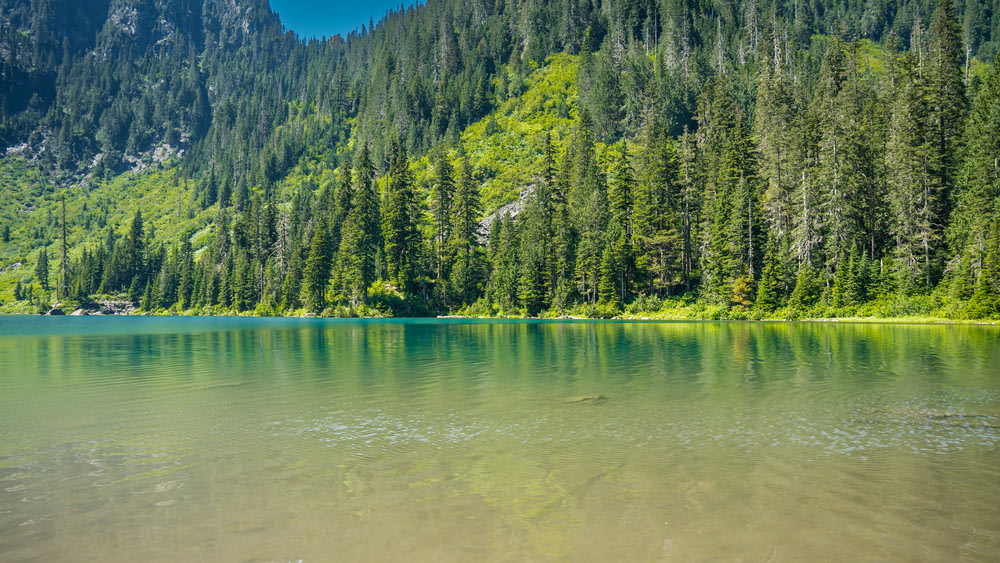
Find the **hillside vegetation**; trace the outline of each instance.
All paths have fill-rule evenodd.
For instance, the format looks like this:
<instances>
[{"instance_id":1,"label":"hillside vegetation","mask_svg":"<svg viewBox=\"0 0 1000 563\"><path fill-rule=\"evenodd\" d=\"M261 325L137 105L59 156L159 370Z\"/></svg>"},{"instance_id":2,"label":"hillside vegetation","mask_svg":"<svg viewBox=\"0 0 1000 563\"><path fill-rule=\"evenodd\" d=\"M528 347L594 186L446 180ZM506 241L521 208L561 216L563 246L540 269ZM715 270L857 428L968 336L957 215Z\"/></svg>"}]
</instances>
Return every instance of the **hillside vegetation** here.
<instances>
[{"instance_id":1,"label":"hillside vegetation","mask_svg":"<svg viewBox=\"0 0 1000 563\"><path fill-rule=\"evenodd\" d=\"M1000 72L994 64L1000 14L989 2L835 2L799 4L621 0L435 1L398 11L348 36L305 42L285 30L265 2L108 0L81 8L66 0L0 0L0 140L8 148L0 163L0 311L11 313L98 307L99 301L130 301L142 311L199 314L630 316L676 318L931 317L986 320L1000 317Z\"/></svg>"}]
</instances>

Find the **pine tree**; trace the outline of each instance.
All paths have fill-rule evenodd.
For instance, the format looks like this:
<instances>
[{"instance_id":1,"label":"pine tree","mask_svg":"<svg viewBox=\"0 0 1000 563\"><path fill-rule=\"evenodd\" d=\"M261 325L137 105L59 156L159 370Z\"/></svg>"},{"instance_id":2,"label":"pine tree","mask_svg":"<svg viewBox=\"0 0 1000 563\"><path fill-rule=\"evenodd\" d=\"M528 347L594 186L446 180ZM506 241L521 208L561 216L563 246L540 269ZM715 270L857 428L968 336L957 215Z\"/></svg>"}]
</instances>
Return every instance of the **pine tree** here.
<instances>
[{"instance_id":1,"label":"pine tree","mask_svg":"<svg viewBox=\"0 0 1000 563\"><path fill-rule=\"evenodd\" d=\"M730 301L734 281L742 278L741 285L750 289L759 276L764 244L762 213L760 207L760 194L762 185L756 173L757 167L756 149L739 113L733 105L727 85L721 80L701 101L700 118L704 123L706 182L706 213L704 218L702 268L706 293L716 302L725 303ZM749 297L741 290L740 301L748 301Z\"/></svg>"},{"instance_id":2,"label":"pine tree","mask_svg":"<svg viewBox=\"0 0 1000 563\"><path fill-rule=\"evenodd\" d=\"M905 294L929 289L936 278L939 254L940 233L937 212L942 188L932 169L932 148L926 139L926 130L923 126L927 112L921 92L921 81L907 56L900 60L900 70L886 150L886 162L892 220L890 230L893 240L893 265L898 291Z\"/></svg>"},{"instance_id":3,"label":"pine tree","mask_svg":"<svg viewBox=\"0 0 1000 563\"><path fill-rule=\"evenodd\" d=\"M281 305L283 310L288 311L296 309L302 305L301 298L301 292L303 272L303 262L300 251L295 251L291 255L281 288L282 301Z\"/></svg>"},{"instance_id":4,"label":"pine tree","mask_svg":"<svg viewBox=\"0 0 1000 563\"><path fill-rule=\"evenodd\" d=\"M521 306L529 316L536 316L549 305L551 295L552 271L551 263L552 255L552 218L553 206L550 183L543 180L536 184L532 194L519 218L523 238L532 243L521 245L519 284L519 298Z\"/></svg>"},{"instance_id":5,"label":"pine tree","mask_svg":"<svg viewBox=\"0 0 1000 563\"><path fill-rule=\"evenodd\" d=\"M793 287L795 272L792 263L787 234L782 234L776 230L770 230L768 233L761 275L757 285L757 293L755 299L755 306L766 312L774 311L782 306Z\"/></svg>"},{"instance_id":6,"label":"pine tree","mask_svg":"<svg viewBox=\"0 0 1000 563\"><path fill-rule=\"evenodd\" d=\"M35 275L38 280L40 285L43 290L47 290L50 288L49 283L49 262L47 249L43 247L38 254L35 271Z\"/></svg>"},{"instance_id":7,"label":"pine tree","mask_svg":"<svg viewBox=\"0 0 1000 563\"><path fill-rule=\"evenodd\" d=\"M978 278L983 266L988 249L987 240L993 215L983 211L994 209L994 203L1000 195L1000 168L997 158L1000 153L1000 65L994 64L981 85L975 97L966 127L957 187L955 194L955 206L948 232L949 245L952 255L960 255L967 260L972 273Z\"/></svg>"},{"instance_id":8,"label":"pine tree","mask_svg":"<svg viewBox=\"0 0 1000 563\"><path fill-rule=\"evenodd\" d=\"M635 235L636 231L634 218L637 187L634 170L631 163L628 144L623 141L619 152L611 157L612 159L608 190L610 212L609 223L609 232L612 225L617 225L621 232L621 237L610 237L605 243L613 241L617 248L616 253L620 253L621 268L620 291L619 299L624 302L628 294L632 291L636 276Z\"/></svg>"},{"instance_id":9,"label":"pine tree","mask_svg":"<svg viewBox=\"0 0 1000 563\"><path fill-rule=\"evenodd\" d=\"M760 175L766 184L764 196L764 210L770 231L786 236L792 231L795 205L795 191L802 161L796 128L801 115L788 72L783 72L779 63L764 62L758 80L754 127L754 134L758 140Z\"/></svg>"},{"instance_id":10,"label":"pine tree","mask_svg":"<svg viewBox=\"0 0 1000 563\"><path fill-rule=\"evenodd\" d=\"M961 140L968 107L962 70L965 52L962 40L961 29L951 0L940 0L929 31L928 55L921 70L925 82L927 137L931 152L931 171L941 191L934 211L940 224L947 222L952 204L951 193L954 186Z\"/></svg>"},{"instance_id":11,"label":"pine tree","mask_svg":"<svg viewBox=\"0 0 1000 563\"><path fill-rule=\"evenodd\" d=\"M59 298L66 298L69 287L69 279L70 273L68 251L69 253L67 230L66 208L65 195L61 196L61 253L60 274L58 292Z\"/></svg>"},{"instance_id":12,"label":"pine tree","mask_svg":"<svg viewBox=\"0 0 1000 563\"><path fill-rule=\"evenodd\" d=\"M331 239L334 249L339 249L343 227L352 206L354 191L351 167L346 164L340 168L341 177L334 194L330 212L331 214Z\"/></svg>"},{"instance_id":13,"label":"pine tree","mask_svg":"<svg viewBox=\"0 0 1000 563\"><path fill-rule=\"evenodd\" d=\"M490 238L489 253L492 270L487 287L487 299L491 305L503 314L514 314L519 310L518 285L519 270L518 253L520 240L516 222L507 213L495 219Z\"/></svg>"},{"instance_id":14,"label":"pine tree","mask_svg":"<svg viewBox=\"0 0 1000 563\"><path fill-rule=\"evenodd\" d=\"M314 219L315 223L311 237L309 253L303 271L303 289L305 296L304 301L308 310L319 313L326 307L327 301L326 293L330 277L333 254L333 243L327 217L320 215Z\"/></svg>"},{"instance_id":15,"label":"pine tree","mask_svg":"<svg viewBox=\"0 0 1000 563\"><path fill-rule=\"evenodd\" d=\"M986 244L986 253L983 260L983 267L976 280L974 292L966 305L966 316L970 318L997 318L1000 313L1000 292L998 288L1000 284L1000 210L994 207Z\"/></svg>"},{"instance_id":16,"label":"pine tree","mask_svg":"<svg viewBox=\"0 0 1000 563\"><path fill-rule=\"evenodd\" d=\"M622 224L616 221L609 222L601 258L600 275L598 286L599 302L617 310L624 302L626 298L626 257L628 256L626 235Z\"/></svg>"},{"instance_id":17,"label":"pine tree","mask_svg":"<svg viewBox=\"0 0 1000 563\"><path fill-rule=\"evenodd\" d=\"M238 311L246 311L252 309L257 300L255 289L255 270L252 258L247 251L242 249L237 252L230 280L231 306Z\"/></svg>"},{"instance_id":18,"label":"pine tree","mask_svg":"<svg viewBox=\"0 0 1000 563\"><path fill-rule=\"evenodd\" d=\"M133 218L128 236L125 242L125 265L124 279L127 284L139 287L144 287L146 282L146 244L145 233L141 211L137 210Z\"/></svg>"},{"instance_id":19,"label":"pine tree","mask_svg":"<svg viewBox=\"0 0 1000 563\"><path fill-rule=\"evenodd\" d=\"M355 180L352 204L342 230L338 266L339 273L337 277L341 286L341 291L352 307L368 302L367 289L378 275L377 266L382 244L381 219L379 201L375 189L375 172L367 145L360 152L355 168Z\"/></svg>"},{"instance_id":20,"label":"pine tree","mask_svg":"<svg viewBox=\"0 0 1000 563\"><path fill-rule=\"evenodd\" d=\"M675 146L666 136L661 123L652 115L644 128L637 160L638 168L633 215L635 236L637 277L644 281L642 285L648 293L667 294L672 287L682 280L683 260L682 219L680 206L682 202L681 189L678 179L678 160Z\"/></svg>"},{"instance_id":21,"label":"pine tree","mask_svg":"<svg viewBox=\"0 0 1000 563\"><path fill-rule=\"evenodd\" d=\"M384 200L384 210L382 216L382 232L384 239L387 273L390 281L403 291L408 293L413 291L416 278L418 274L420 251L420 237L416 227L417 223L418 211L413 179L409 169L406 154L399 142L395 142L391 145L388 178Z\"/></svg>"},{"instance_id":22,"label":"pine tree","mask_svg":"<svg viewBox=\"0 0 1000 563\"><path fill-rule=\"evenodd\" d=\"M598 297L598 283L600 275L600 264L607 218L607 198L605 182L597 165L590 119L585 111L578 120L577 127L568 149L569 173L569 194L568 203L574 214L575 226L578 236L574 274L577 289L586 301L596 302Z\"/></svg>"},{"instance_id":23,"label":"pine tree","mask_svg":"<svg viewBox=\"0 0 1000 563\"><path fill-rule=\"evenodd\" d=\"M834 275L830 292L830 305L836 308L850 307L860 304L864 298L860 282L859 262L857 250L853 248L849 254L838 261L839 265Z\"/></svg>"},{"instance_id":24,"label":"pine tree","mask_svg":"<svg viewBox=\"0 0 1000 563\"><path fill-rule=\"evenodd\" d=\"M186 309L191 307L194 288L194 278L195 272L194 257L192 248L190 238L184 237L177 254L178 269L177 296L176 300L181 309Z\"/></svg>"},{"instance_id":25,"label":"pine tree","mask_svg":"<svg viewBox=\"0 0 1000 563\"><path fill-rule=\"evenodd\" d=\"M798 313L806 312L818 302L821 295L822 288L818 281L818 276L816 270L807 262L800 266L796 279L795 285L788 300L788 306L793 312Z\"/></svg>"},{"instance_id":26,"label":"pine tree","mask_svg":"<svg viewBox=\"0 0 1000 563\"><path fill-rule=\"evenodd\" d=\"M460 305L472 303L478 296L484 275L485 267L478 220L482 210L479 189L474 178L472 166L466 156L461 162L458 182L452 207L450 237L447 242L448 254L454 258L454 264L450 273L451 292Z\"/></svg>"},{"instance_id":27,"label":"pine tree","mask_svg":"<svg viewBox=\"0 0 1000 563\"><path fill-rule=\"evenodd\" d=\"M430 208L433 232L434 264L434 274L436 283L440 288L444 285L443 280L449 276L453 258L447 254L447 242L450 238L451 216L455 191L454 172L445 150L440 150L435 158L435 164L430 193Z\"/></svg>"}]
</instances>

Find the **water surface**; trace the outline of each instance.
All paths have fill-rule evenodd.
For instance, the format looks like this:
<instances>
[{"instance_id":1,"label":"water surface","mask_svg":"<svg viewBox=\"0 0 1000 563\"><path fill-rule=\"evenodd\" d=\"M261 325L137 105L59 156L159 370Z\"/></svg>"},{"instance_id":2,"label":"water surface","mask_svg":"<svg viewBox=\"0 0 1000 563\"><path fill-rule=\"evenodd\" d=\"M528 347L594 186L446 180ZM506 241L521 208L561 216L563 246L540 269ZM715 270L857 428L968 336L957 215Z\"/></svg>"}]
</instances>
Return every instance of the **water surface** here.
<instances>
[{"instance_id":1,"label":"water surface","mask_svg":"<svg viewBox=\"0 0 1000 563\"><path fill-rule=\"evenodd\" d=\"M1000 332L996 327L844 324L406 321L285 319L70 318L0 317L0 560L7 561L304 561L579 560L688 561L1000 560Z\"/></svg>"}]
</instances>

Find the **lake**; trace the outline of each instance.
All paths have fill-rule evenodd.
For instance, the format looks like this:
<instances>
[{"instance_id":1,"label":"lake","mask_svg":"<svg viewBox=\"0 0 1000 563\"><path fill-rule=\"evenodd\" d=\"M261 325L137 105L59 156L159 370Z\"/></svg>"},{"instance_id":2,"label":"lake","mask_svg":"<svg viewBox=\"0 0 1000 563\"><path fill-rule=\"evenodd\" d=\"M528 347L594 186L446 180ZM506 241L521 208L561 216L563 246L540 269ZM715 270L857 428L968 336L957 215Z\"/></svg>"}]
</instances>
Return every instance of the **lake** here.
<instances>
[{"instance_id":1,"label":"lake","mask_svg":"<svg viewBox=\"0 0 1000 563\"><path fill-rule=\"evenodd\" d=\"M548 561L693 561L1000 560L1000 328L987 326L809 323L581 322L93 317L1 317L0 322L0 561Z\"/></svg>"}]
</instances>

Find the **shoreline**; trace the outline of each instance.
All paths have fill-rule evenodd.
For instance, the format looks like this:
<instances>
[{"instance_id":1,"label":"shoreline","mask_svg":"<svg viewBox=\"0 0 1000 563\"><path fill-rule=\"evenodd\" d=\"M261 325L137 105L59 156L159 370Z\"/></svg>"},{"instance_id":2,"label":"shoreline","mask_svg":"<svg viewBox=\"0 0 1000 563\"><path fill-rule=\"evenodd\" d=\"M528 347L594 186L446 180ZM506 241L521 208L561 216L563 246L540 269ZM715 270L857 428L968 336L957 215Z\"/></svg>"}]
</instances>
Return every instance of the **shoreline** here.
<instances>
[{"instance_id":1,"label":"shoreline","mask_svg":"<svg viewBox=\"0 0 1000 563\"><path fill-rule=\"evenodd\" d=\"M226 312L219 314L202 314L190 311L180 312L151 312L137 311L126 313L111 314L74 311L68 314L32 314L0 312L1 317L33 316L37 317L52 316L78 317L82 316L105 317L175 317L206 318L215 317L275 319L349 319L364 320L381 319L470 320L524 321L573 322L583 321L594 322L605 321L618 322L735 322L756 323L883 324L995 326L1000 325L1000 321L979 319L953 319L929 316L887 317L858 317L753 318L665 315L656 312L634 313L606 318L566 315L550 317L510 316L469 316L456 314L436 315L418 317L414 316L384 317L367 316L349 317L321 316L313 314L261 315L233 312Z\"/></svg>"}]
</instances>

